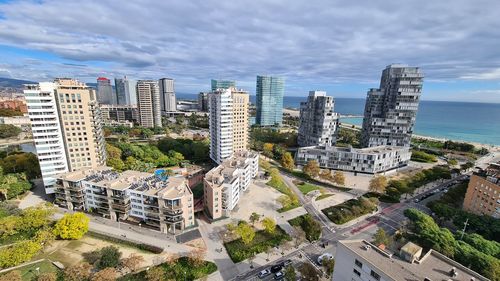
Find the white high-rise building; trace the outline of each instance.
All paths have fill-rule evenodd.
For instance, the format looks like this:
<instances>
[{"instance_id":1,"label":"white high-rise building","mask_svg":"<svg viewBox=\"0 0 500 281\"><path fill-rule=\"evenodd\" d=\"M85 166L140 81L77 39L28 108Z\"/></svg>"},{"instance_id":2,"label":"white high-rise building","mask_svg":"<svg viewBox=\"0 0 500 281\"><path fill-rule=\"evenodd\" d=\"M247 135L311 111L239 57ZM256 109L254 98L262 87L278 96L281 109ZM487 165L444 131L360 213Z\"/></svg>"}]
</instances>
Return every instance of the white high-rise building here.
<instances>
[{"instance_id":1,"label":"white high-rise building","mask_svg":"<svg viewBox=\"0 0 500 281\"><path fill-rule=\"evenodd\" d=\"M158 127L162 127L161 118L161 101L160 97L158 81L154 80L140 80L137 82L136 89L138 102L139 120L140 125L147 128Z\"/></svg>"},{"instance_id":2,"label":"white high-rise building","mask_svg":"<svg viewBox=\"0 0 500 281\"><path fill-rule=\"evenodd\" d=\"M176 105L176 101L174 85L174 80L170 78L163 78L159 80L160 97L161 103L161 108L162 112L173 112L177 111Z\"/></svg>"},{"instance_id":3,"label":"white high-rise building","mask_svg":"<svg viewBox=\"0 0 500 281\"><path fill-rule=\"evenodd\" d=\"M218 164L232 155L233 151L233 120L232 103L233 101L230 89L221 89L209 94L209 118L210 144L210 158Z\"/></svg>"},{"instance_id":4,"label":"white high-rise building","mask_svg":"<svg viewBox=\"0 0 500 281\"><path fill-rule=\"evenodd\" d=\"M338 118L338 114L334 112L334 98L326 95L326 92L322 91L310 91L307 102L302 102L300 105L300 116L297 142L301 147L310 146L330 146L334 145L336 141Z\"/></svg>"},{"instance_id":5,"label":"white high-rise building","mask_svg":"<svg viewBox=\"0 0 500 281\"><path fill-rule=\"evenodd\" d=\"M56 175L68 171L68 163L62 133L61 125L55 97L55 84L52 82L41 82L43 83L26 85L24 92L32 129L33 139L39 160L42 177L46 193L51 194L55 192Z\"/></svg>"}]
</instances>

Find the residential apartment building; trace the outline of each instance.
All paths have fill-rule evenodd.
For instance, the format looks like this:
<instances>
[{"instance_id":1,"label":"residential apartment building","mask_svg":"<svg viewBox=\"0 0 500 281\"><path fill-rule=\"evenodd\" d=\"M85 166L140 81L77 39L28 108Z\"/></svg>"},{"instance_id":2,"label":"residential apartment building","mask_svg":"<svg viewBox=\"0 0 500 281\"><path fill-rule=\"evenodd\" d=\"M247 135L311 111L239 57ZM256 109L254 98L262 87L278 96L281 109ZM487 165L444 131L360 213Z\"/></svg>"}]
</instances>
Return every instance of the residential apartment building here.
<instances>
[{"instance_id":1,"label":"residential apartment building","mask_svg":"<svg viewBox=\"0 0 500 281\"><path fill-rule=\"evenodd\" d=\"M256 124L262 126L282 126L283 108L284 84L284 78L280 77L264 76L257 76L256 89Z\"/></svg>"},{"instance_id":2,"label":"residential apartment building","mask_svg":"<svg viewBox=\"0 0 500 281\"><path fill-rule=\"evenodd\" d=\"M135 124L139 124L139 115L137 106L131 105L101 105L100 108L102 113L102 117L104 125L113 127L122 125L124 126L131 127Z\"/></svg>"},{"instance_id":3,"label":"residential apartment building","mask_svg":"<svg viewBox=\"0 0 500 281\"><path fill-rule=\"evenodd\" d=\"M298 137L297 141L299 146L333 146L336 142L338 119L338 114L334 112L334 101L333 97L327 96L325 91L310 91L307 102L302 102L300 105L300 117L299 122Z\"/></svg>"},{"instance_id":4,"label":"residential apartment building","mask_svg":"<svg viewBox=\"0 0 500 281\"><path fill-rule=\"evenodd\" d=\"M52 82L40 82L42 83L25 85L24 93L31 125L33 140L36 150L40 166L41 173L46 194L51 194L55 192L56 175L65 172L69 171L65 145L63 139L63 132L55 96L56 85Z\"/></svg>"},{"instance_id":5,"label":"residential apartment building","mask_svg":"<svg viewBox=\"0 0 500 281\"><path fill-rule=\"evenodd\" d=\"M198 110L200 111L207 112L209 108L208 105L208 97L209 93L207 92L200 92L198 95Z\"/></svg>"},{"instance_id":6,"label":"residential apartment building","mask_svg":"<svg viewBox=\"0 0 500 281\"><path fill-rule=\"evenodd\" d=\"M418 109L423 82L423 75L418 67L410 67L405 65L393 64L388 66L383 70L379 89L370 89L368 92L365 107L361 142L364 147L368 147L384 145L403 146L409 147Z\"/></svg>"},{"instance_id":7,"label":"residential apartment building","mask_svg":"<svg viewBox=\"0 0 500 281\"><path fill-rule=\"evenodd\" d=\"M234 152L239 151L246 150L248 145L249 130L248 119L248 111L249 97L248 93L234 88L220 89L209 94L209 113L210 149L210 158L217 163L221 163L225 159L229 158Z\"/></svg>"},{"instance_id":8,"label":"residential apartment building","mask_svg":"<svg viewBox=\"0 0 500 281\"><path fill-rule=\"evenodd\" d=\"M219 89L224 89L235 88L236 86L236 85L235 81L227 80L218 80L212 79L211 82L211 91L214 92Z\"/></svg>"},{"instance_id":9,"label":"residential apartment building","mask_svg":"<svg viewBox=\"0 0 500 281\"><path fill-rule=\"evenodd\" d=\"M426 253L422 255L422 248L412 243L405 245L398 254L394 254L387 252L364 240L342 240L337 243L337 249L335 255L335 266L332 280L353 281L392 281L409 280L434 281L441 280L488 281L489 279L452 260L438 252L431 249Z\"/></svg>"},{"instance_id":10,"label":"residential apartment building","mask_svg":"<svg viewBox=\"0 0 500 281\"><path fill-rule=\"evenodd\" d=\"M131 85L132 81L129 81L127 77L122 78L115 78L115 88L117 103L119 105L136 105L137 103L137 99L135 89L135 85Z\"/></svg>"},{"instance_id":11,"label":"residential apartment building","mask_svg":"<svg viewBox=\"0 0 500 281\"><path fill-rule=\"evenodd\" d=\"M100 104L117 104L117 100L116 95L113 94L113 91L110 79L104 77L100 77L98 78L97 79L97 99Z\"/></svg>"},{"instance_id":12,"label":"residential apartment building","mask_svg":"<svg viewBox=\"0 0 500 281\"><path fill-rule=\"evenodd\" d=\"M205 176L204 181L204 203L207 214L213 220L230 215L231 211L235 208L239 201L243 191L247 190L250 184L252 178L256 177L258 172L258 154L254 152L246 151L235 152L231 158L225 160L218 166L209 171Z\"/></svg>"},{"instance_id":13,"label":"residential apartment building","mask_svg":"<svg viewBox=\"0 0 500 281\"><path fill-rule=\"evenodd\" d=\"M134 171L115 172L111 168L102 166L92 169L81 170L62 174L57 178L56 204L72 210L79 210L97 213L113 220L122 221L126 220L147 225L156 228L165 233L177 234L187 228L195 226L192 192L188 185L188 180L183 177L161 177L153 174Z\"/></svg>"},{"instance_id":14,"label":"residential apartment building","mask_svg":"<svg viewBox=\"0 0 500 281\"><path fill-rule=\"evenodd\" d=\"M500 162L491 164L486 169L478 171L471 175L464 201L463 205L463 209L469 212L479 215L487 215L496 218L500 218Z\"/></svg>"},{"instance_id":15,"label":"residential apartment building","mask_svg":"<svg viewBox=\"0 0 500 281\"><path fill-rule=\"evenodd\" d=\"M146 127L150 128L162 126L161 119L161 102L158 81L152 80L137 80L136 90L138 102L139 122L142 127Z\"/></svg>"},{"instance_id":16,"label":"residential apartment building","mask_svg":"<svg viewBox=\"0 0 500 281\"><path fill-rule=\"evenodd\" d=\"M161 105L161 111L164 112L173 112L177 111L176 105L177 105L175 93L174 83L174 79L168 78L163 78L159 80L160 99Z\"/></svg>"},{"instance_id":17,"label":"residential apartment building","mask_svg":"<svg viewBox=\"0 0 500 281\"><path fill-rule=\"evenodd\" d=\"M314 146L310 147L302 147L298 149L295 158L296 165L305 165L309 160L316 160L321 168L340 170L353 172L370 173L368 174L380 173L399 168L407 165L411 157L411 153L407 147L383 146L358 149L350 147L329 147Z\"/></svg>"},{"instance_id":18,"label":"residential apartment building","mask_svg":"<svg viewBox=\"0 0 500 281\"><path fill-rule=\"evenodd\" d=\"M26 102L24 98L16 98L4 97L0 97L0 109L10 109L22 112L23 113L27 113L28 111Z\"/></svg>"},{"instance_id":19,"label":"residential apartment building","mask_svg":"<svg viewBox=\"0 0 500 281\"><path fill-rule=\"evenodd\" d=\"M33 136L41 168L46 194L54 193L55 175L62 172L73 171L84 168L104 165L106 161L105 143L102 128L102 118L94 90L88 87L83 83L73 79L65 78L59 78L53 82L44 82L32 85L26 85L25 96L27 101Z\"/></svg>"}]
</instances>

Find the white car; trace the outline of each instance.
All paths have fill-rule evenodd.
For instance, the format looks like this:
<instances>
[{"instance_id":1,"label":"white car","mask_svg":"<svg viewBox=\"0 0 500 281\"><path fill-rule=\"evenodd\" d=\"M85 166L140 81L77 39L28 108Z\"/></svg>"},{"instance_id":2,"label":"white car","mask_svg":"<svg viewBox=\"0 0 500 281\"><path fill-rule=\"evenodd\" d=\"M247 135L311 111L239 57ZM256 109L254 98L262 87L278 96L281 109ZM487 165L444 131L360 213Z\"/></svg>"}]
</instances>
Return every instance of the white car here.
<instances>
[{"instance_id":1,"label":"white car","mask_svg":"<svg viewBox=\"0 0 500 281\"><path fill-rule=\"evenodd\" d=\"M271 270L269 269L265 269L258 273L258 277L262 279L263 278L271 274Z\"/></svg>"},{"instance_id":2,"label":"white car","mask_svg":"<svg viewBox=\"0 0 500 281\"><path fill-rule=\"evenodd\" d=\"M317 260L317 263L321 266L324 259L333 260L334 258L332 254L328 253L323 253L325 254L320 255Z\"/></svg>"}]
</instances>

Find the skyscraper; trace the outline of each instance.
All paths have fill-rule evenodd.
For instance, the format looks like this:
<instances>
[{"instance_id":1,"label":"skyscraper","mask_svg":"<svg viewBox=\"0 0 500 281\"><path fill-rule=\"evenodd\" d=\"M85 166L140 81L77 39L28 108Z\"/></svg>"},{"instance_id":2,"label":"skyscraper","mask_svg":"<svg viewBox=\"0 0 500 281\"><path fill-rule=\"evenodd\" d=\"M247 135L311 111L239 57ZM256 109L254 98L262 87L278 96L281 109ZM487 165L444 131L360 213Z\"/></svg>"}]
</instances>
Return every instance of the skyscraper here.
<instances>
[{"instance_id":1,"label":"skyscraper","mask_svg":"<svg viewBox=\"0 0 500 281\"><path fill-rule=\"evenodd\" d=\"M136 89L138 101L139 121L141 126L150 128L155 127L161 127L161 112L160 97L158 81L154 80L139 80L137 82Z\"/></svg>"},{"instance_id":2,"label":"skyscraper","mask_svg":"<svg viewBox=\"0 0 500 281\"><path fill-rule=\"evenodd\" d=\"M394 64L388 66L383 70L379 89L371 89L368 91L364 114L361 143L365 147L370 147L382 145L399 146L404 146L409 147L414 126L420 98L423 82L423 75L418 67L410 67L406 65Z\"/></svg>"},{"instance_id":3,"label":"skyscraper","mask_svg":"<svg viewBox=\"0 0 500 281\"><path fill-rule=\"evenodd\" d=\"M227 89L220 89L214 92L210 93L208 98L209 108L210 148L210 156L212 160L219 164L224 160L232 156L233 152L246 150L248 143L248 108L249 98L248 93L233 88Z\"/></svg>"},{"instance_id":4,"label":"skyscraper","mask_svg":"<svg viewBox=\"0 0 500 281\"><path fill-rule=\"evenodd\" d=\"M236 87L235 82L236 81L226 80L218 80L212 79L211 82L211 91L214 92L218 89L228 89L232 87Z\"/></svg>"},{"instance_id":5,"label":"skyscraper","mask_svg":"<svg viewBox=\"0 0 500 281\"><path fill-rule=\"evenodd\" d=\"M200 92L198 95L198 108L200 111L204 111L204 112L208 111L208 97L209 93L205 92Z\"/></svg>"},{"instance_id":6,"label":"skyscraper","mask_svg":"<svg viewBox=\"0 0 500 281\"><path fill-rule=\"evenodd\" d=\"M111 82L110 80L104 77L99 77L97 80L97 98L99 103L104 104L116 104L116 97L113 93Z\"/></svg>"},{"instance_id":7,"label":"skyscraper","mask_svg":"<svg viewBox=\"0 0 500 281\"><path fill-rule=\"evenodd\" d=\"M177 111L176 105L176 101L174 85L174 80L170 78L163 78L159 80L160 99L161 105L161 111L164 112L173 112Z\"/></svg>"},{"instance_id":8,"label":"skyscraper","mask_svg":"<svg viewBox=\"0 0 500 281\"><path fill-rule=\"evenodd\" d=\"M55 174L68 171L73 171L89 167L95 167L104 165L106 161L106 156L104 136L102 130L102 123L101 114L94 90L88 87L83 83L73 79L61 78L55 80L54 83L46 82L35 85L28 85L25 91L35 144L41 167L46 193L54 193Z\"/></svg>"},{"instance_id":9,"label":"skyscraper","mask_svg":"<svg viewBox=\"0 0 500 281\"><path fill-rule=\"evenodd\" d=\"M117 101L117 104L122 105L131 105L132 103L132 99L130 91L130 84L126 76L123 78L115 78L115 89Z\"/></svg>"},{"instance_id":10,"label":"skyscraper","mask_svg":"<svg viewBox=\"0 0 500 281\"><path fill-rule=\"evenodd\" d=\"M281 126L282 122L283 101L284 91L284 78L267 76L257 76L256 91L256 124L263 126Z\"/></svg>"},{"instance_id":11,"label":"skyscraper","mask_svg":"<svg viewBox=\"0 0 500 281\"><path fill-rule=\"evenodd\" d=\"M338 114L334 112L334 97L326 96L326 92L322 91L310 91L307 102L302 102L300 105L300 114L298 136L298 144L303 147L310 146L331 146L335 144L337 131L338 118Z\"/></svg>"}]
</instances>

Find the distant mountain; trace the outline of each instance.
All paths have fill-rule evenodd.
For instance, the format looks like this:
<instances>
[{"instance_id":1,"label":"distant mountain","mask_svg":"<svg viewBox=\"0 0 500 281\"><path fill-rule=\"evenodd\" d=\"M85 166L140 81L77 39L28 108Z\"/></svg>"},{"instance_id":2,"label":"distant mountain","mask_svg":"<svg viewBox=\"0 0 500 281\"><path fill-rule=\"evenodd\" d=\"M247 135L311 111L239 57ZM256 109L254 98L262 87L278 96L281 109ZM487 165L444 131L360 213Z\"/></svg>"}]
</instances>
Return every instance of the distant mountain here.
<instances>
[{"instance_id":1,"label":"distant mountain","mask_svg":"<svg viewBox=\"0 0 500 281\"><path fill-rule=\"evenodd\" d=\"M29 84L36 83L36 82L24 80L14 79L8 78L4 78L0 77L0 87L11 88L23 89L23 84Z\"/></svg>"}]
</instances>

